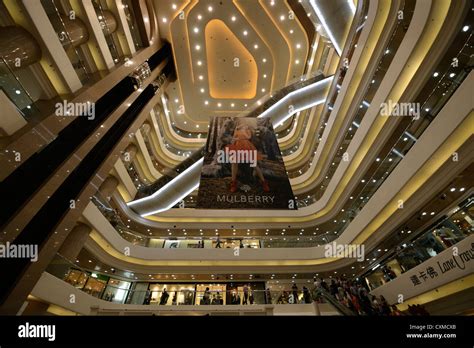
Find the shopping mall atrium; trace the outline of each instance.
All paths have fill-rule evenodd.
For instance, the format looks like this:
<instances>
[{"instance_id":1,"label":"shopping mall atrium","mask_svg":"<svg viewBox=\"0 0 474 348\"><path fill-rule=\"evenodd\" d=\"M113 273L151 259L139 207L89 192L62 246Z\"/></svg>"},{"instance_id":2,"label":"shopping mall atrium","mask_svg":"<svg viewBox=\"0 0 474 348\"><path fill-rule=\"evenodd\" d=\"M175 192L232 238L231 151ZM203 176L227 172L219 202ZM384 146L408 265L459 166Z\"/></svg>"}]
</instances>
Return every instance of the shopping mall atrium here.
<instances>
[{"instance_id":1,"label":"shopping mall atrium","mask_svg":"<svg viewBox=\"0 0 474 348\"><path fill-rule=\"evenodd\" d=\"M5 0L0 1L0 198L0 314L10 316L373 316L446 315L467 316L474 315L474 72L474 5L468 0Z\"/></svg>"}]
</instances>

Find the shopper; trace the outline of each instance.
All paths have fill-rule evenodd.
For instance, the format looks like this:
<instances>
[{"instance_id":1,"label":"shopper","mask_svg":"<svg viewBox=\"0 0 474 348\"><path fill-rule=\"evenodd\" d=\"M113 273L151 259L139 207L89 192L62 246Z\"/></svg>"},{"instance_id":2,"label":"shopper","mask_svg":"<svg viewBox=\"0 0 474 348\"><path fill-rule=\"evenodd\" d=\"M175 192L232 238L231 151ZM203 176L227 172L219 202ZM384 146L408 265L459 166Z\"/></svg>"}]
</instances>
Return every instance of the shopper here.
<instances>
[{"instance_id":1,"label":"shopper","mask_svg":"<svg viewBox=\"0 0 474 348\"><path fill-rule=\"evenodd\" d=\"M296 284L293 284L292 289L293 300L293 304L297 304L298 302L298 288Z\"/></svg>"},{"instance_id":2,"label":"shopper","mask_svg":"<svg viewBox=\"0 0 474 348\"><path fill-rule=\"evenodd\" d=\"M215 248L221 248L221 243L220 236L218 233L217 236L216 244Z\"/></svg>"},{"instance_id":3,"label":"shopper","mask_svg":"<svg viewBox=\"0 0 474 348\"><path fill-rule=\"evenodd\" d=\"M303 295L304 303L309 304L312 302L310 293L307 287L305 286L303 286Z\"/></svg>"},{"instance_id":4,"label":"shopper","mask_svg":"<svg viewBox=\"0 0 474 348\"><path fill-rule=\"evenodd\" d=\"M209 287L206 287L203 297L203 304L205 305L209 305L210 303L210 294L211 296L210 292Z\"/></svg>"},{"instance_id":5,"label":"shopper","mask_svg":"<svg viewBox=\"0 0 474 348\"><path fill-rule=\"evenodd\" d=\"M160 305L165 305L167 302L169 297L169 293L168 295L166 288L164 288L162 294L160 301Z\"/></svg>"},{"instance_id":6,"label":"shopper","mask_svg":"<svg viewBox=\"0 0 474 348\"><path fill-rule=\"evenodd\" d=\"M242 304L247 305L248 303L249 291L249 287L246 283L243 288L244 299Z\"/></svg>"}]
</instances>

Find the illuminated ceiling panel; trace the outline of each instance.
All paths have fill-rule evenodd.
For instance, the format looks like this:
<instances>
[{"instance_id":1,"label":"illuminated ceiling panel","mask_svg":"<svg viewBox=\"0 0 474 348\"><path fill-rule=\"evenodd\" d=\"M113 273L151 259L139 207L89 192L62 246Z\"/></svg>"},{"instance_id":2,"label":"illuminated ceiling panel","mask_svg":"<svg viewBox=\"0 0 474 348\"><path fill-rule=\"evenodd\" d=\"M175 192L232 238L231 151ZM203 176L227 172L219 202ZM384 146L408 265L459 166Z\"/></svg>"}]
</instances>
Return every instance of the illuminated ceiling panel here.
<instances>
[{"instance_id":1,"label":"illuminated ceiling panel","mask_svg":"<svg viewBox=\"0 0 474 348\"><path fill-rule=\"evenodd\" d=\"M209 87L209 91L212 98L233 99L251 99L256 96L258 75L258 70L257 65L253 56L226 25L223 21L215 19L208 22L205 29L206 51L208 71Z\"/></svg>"},{"instance_id":2,"label":"illuminated ceiling panel","mask_svg":"<svg viewBox=\"0 0 474 348\"><path fill-rule=\"evenodd\" d=\"M158 9L158 16L161 36L172 44L178 80L169 84L165 91L171 124L184 132L202 132L207 130L209 117L220 115L236 115L252 107L262 97L285 86L291 80L303 75L310 46L307 34L287 1L270 1L227 0L219 1L196 0L184 1L154 0ZM234 58L239 58L240 67L237 73L234 64ZM216 39L211 41L210 35Z\"/></svg>"}]
</instances>

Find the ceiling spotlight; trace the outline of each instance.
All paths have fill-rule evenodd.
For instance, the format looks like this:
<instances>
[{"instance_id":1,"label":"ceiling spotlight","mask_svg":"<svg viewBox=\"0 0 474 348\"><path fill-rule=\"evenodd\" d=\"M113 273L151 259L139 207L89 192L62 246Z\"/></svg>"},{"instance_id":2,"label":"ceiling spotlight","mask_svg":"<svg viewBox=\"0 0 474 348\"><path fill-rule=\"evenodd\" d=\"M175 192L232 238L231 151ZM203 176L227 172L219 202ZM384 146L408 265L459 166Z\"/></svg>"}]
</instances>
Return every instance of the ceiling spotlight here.
<instances>
[{"instance_id":1,"label":"ceiling spotlight","mask_svg":"<svg viewBox=\"0 0 474 348\"><path fill-rule=\"evenodd\" d=\"M231 19L232 21L236 21L236 17L234 16L232 16Z\"/></svg>"},{"instance_id":2,"label":"ceiling spotlight","mask_svg":"<svg viewBox=\"0 0 474 348\"><path fill-rule=\"evenodd\" d=\"M455 76L455 73L450 73L449 77L452 78Z\"/></svg>"},{"instance_id":3,"label":"ceiling spotlight","mask_svg":"<svg viewBox=\"0 0 474 348\"><path fill-rule=\"evenodd\" d=\"M272 6L276 5L275 4L275 1L273 0L270 2L271 7Z\"/></svg>"},{"instance_id":4,"label":"ceiling spotlight","mask_svg":"<svg viewBox=\"0 0 474 348\"><path fill-rule=\"evenodd\" d=\"M258 44L255 44L254 47L256 49L258 49L259 45L258 47Z\"/></svg>"},{"instance_id":5,"label":"ceiling spotlight","mask_svg":"<svg viewBox=\"0 0 474 348\"><path fill-rule=\"evenodd\" d=\"M177 9L177 5L176 4L172 4L172 7L175 11Z\"/></svg>"},{"instance_id":6,"label":"ceiling spotlight","mask_svg":"<svg viewBox=\"0 0 474 348\"><path fill-rule=\"evenodd\" d=\"M236 105L233 103L231 103L231 107L234 107Z\"/></svg>"},{"instance_id":7,"label":"ceiling spotlight","mask_svg":"<svg viewBox=\"0 0 474 348\"><path fill-rule=\"evenodd\" d=\"M197 65L200 66L202 65L202 61L197 61Z\"/></svg>"},{"instance_id":8,"label":"ceiling spotlight","mask_svg":"<svg viewBox=\"0 0 474 348\"><path fill-rule=\"evenodd\" d=\"M200 30L196 27L194 27L193 31L195 32L193 33L198 33L199 31Z\"/></svg>"},{"instance_id":9,"label":"ceiling spotlight","mask_svg":"<svg viewBox=\"0 0 474 348\"><path fill-rule=\"evenodd\" d=\"M209 6L208 9L209 12L212 12L213 11L213 7L211 6Z\"/></svg>"},{"instance_id":10,"label":"ceiling spotlight","mask_svg":"<svg viewBox=\"0 0 474 348\"><path fill-rule=\"evenodd\" d=\"M295 33L294 32L294 30L292 29L288 32L291 34Z\"/></svg>"},{"instance_id":11,"label":"ceiling spotlight","mask_svg":"<svg viewBox=\"0 0 474 348\"><path fill-rule=\"evenodd\" d=\"M262 61L264 63L267 61L266 58L263 58Z\"/></svg>"},{"instance_id":12,"label":"ceiling spotlight","mask_svg":"<svg viewBox=\"0 0 474 348\"><path fill-rule=\"evenodd\" d=\"M284 21L285 20L285 16L283 15L280 16L280 21Z\"/></svg>"},{"instance_id":13,"label":"ceiling spotlight","mask_svg":"<svg viewBox=\"0 0 474 348\"><path fill-rule=\"evenodd\" d=\"M198 15L197 17L199 21L200 20L202 19L202 15Z\"/></svg>"},{"instance_id":14,"label":"ceiling spotlight","mask_svg":"<svg viewBox=\"0 0 474 348\"><path fill-rule=\"evenodd\" d=\"M167 18L165 17L163 17L162 20L163 23L167 23Z\"/></svg>"},{"instance_id":15,"label":"ceiling spotlight","mask_svg":"<svg viewBox=\"0 0 474 348\"><path fill-rule=\"evenodd\" d=\"M218 107L222 107L222 104L220 103L217 104Z\"/></svg>"},{"instance_id":16,"label":"ceiling spotlight","mask_svg":"<svg viewBox=\"0 0 474 348\"><path fill-rule=\"evenodd\" d=\"M433 77L438 77L439 75L438 71L437 73L436 71L433 75Z\"/></svg>"},{"instance_id":17,"label":"ceiling spotlight","mask_svg":"<svg viewBox=\"0 0 474 348\"><path fill-rule=\"evenodd\" d=\"M195 48L195 49L199 51L201 48L201 46L200 45L196 45Z\"/></svg>"},{"instance_id":18,"label":"ceiling spotlight","mask_svg":"<svg viewBox=\"0 0 474 348\"><path fill-rule=\"evenodd\" d=\"M203 103L206 105L210 104L209 103L207 100Z\"/></svg>"},{"instance_id":19,"label":"ceiling spotlight","mask_svg":"<svg viewBox=\"0 0 474 348\"><path fill-rule=\"evenodd\" d=\"M203 89L202 87L200 90L201 93L204 93L205 91L204 87Z\"/></svg>"},{"instance_id":20,"label":"ceiling spotlight","mask_svg":"<svg viewBox=\"0 0 474 348\"><path fill-rule=\"evenodd\" d=\"M245 35L246 37L248 33L245 29L243 32L244 37Z\"/></svg>"},{"instance_id":21,"label":"ceiling spotlight","mask_svg":"<svg viewBox=\"0 0 474 348\"><path fill-rule=\"evenodd\" d=\"M301 48L301 44L297 43L299 44L296 44L296 48L299 49Z\"/></svg>"},{"instance_id":22,"label":"ceiling spotlight","mask_svg":"<svg viewBox=\"0 0 474 348\"><path fill-rule=\"evenodd\" d=\"M180 101L176 98L176 99L174 100L176 104L177 103Z\"/></svg>"},{"instance_id":23,"label":"ceiling spotlight","mask_svg":"<svg viewBox=\"0 0 474 348\"><path fill-rule=\"evenodd\" d=\"M203 75L199 75L199 80L203 80L204 76L203 78Z\"/></svg>"},{"instance_id":24,"label":"ceiling spotlight","mask_svg":"<svg viewBox=\"0 0 474 348\"><path fill-rule=\"evenodd\" d=\"M469 30L469 26L467 25L465 25L462 29L463 32L467 32Z\"/></svg>"},{"instance_id":25,"label":"ceiling spotlight","mask_svg":"<svg viewBox=\"0 0 474 348\"><path fill-rule=\"evenodd\" d=\"M301 62L299 60L295 60L295 64L299 64Z\"/></svg>"},{"instance_id":26,"label":"ceiling spotlight","mask_svg":"<svg viewBox=\"0 0 474 348\"><path fill-rule=\"evenodd\" d=\"M263 88L260 90L264 93L266 91L265 88Z\"/></svg>"}]
</instances>

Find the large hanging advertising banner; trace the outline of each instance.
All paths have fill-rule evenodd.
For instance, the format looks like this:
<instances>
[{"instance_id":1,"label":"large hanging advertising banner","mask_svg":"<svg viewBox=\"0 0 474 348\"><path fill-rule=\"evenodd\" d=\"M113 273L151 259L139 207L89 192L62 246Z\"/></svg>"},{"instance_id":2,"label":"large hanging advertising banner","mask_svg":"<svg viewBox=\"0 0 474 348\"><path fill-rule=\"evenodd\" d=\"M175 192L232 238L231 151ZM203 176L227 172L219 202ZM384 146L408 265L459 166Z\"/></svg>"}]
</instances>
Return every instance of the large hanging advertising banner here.
<instances>
[{"instance_id":1,"label":"large hanging advertising banner","mask_svg":"<svg viewBox=\"0 0 474 348\"><path fill-rule=\"evenodd\" d=\"M208 137L205 149L204 159L198 195L197 208L216 209L297 209L295 200L275 134L270 120L265 118L223 117L215 117L211 119Z\"/></svg>"}]
</instances>

